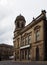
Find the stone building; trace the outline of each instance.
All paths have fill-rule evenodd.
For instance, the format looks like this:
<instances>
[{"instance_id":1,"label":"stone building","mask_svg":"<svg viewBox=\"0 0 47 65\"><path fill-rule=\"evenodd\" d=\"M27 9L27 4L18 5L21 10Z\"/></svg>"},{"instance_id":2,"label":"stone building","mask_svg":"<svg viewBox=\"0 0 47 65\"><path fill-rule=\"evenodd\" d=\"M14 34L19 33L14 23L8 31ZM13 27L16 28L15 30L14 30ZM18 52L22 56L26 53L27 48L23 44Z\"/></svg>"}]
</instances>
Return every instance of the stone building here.
<instances>
[{"instance_id":1,"label":"stone building","mask_svg":"<svg viewBox=\"0 0 47 65\"><path fill-rule=\"evenodd\" d=\"M5 44L0 44L0 60L10 60L10 58L8 57L13 56L13 52L14 52L13 46Z\"/></svg>"},{"instance_id":2,"label":"stone building","mask_svg":"<svg viewBox=\"0 0 47 65\"><path fill-rule=\"evenodd\" d=\"M47 60L47 24L46 15L46 11L44 10L42 10L40 15L37 17L32 19L34 20L30 21L32 22L30 23L26 26L25 25L26 21L24 17L21 15L17 16L15 22L15 27L16 25L14 32L14 36L13 41L14 45L14 49L15 53L14 51L15 60L18 61L18 60L23 61L28 61L26 60L31 61L40 61Z\"/></svg>"}]
</instances>

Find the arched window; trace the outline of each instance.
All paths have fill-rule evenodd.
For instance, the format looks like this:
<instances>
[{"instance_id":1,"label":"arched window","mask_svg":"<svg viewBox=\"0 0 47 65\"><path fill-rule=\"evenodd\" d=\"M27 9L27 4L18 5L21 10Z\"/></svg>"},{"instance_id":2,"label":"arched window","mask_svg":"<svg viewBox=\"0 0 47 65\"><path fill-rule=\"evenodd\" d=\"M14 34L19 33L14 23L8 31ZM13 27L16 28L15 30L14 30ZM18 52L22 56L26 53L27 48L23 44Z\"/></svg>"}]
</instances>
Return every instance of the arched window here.
<instances>
[{"instance_id":1,"label":"arched window","mask_svg":"<svg viewBox=\"0 0 47 65\"><path fill-rule=\"evenodd\" d=\"M17 28L19 28L19 22L17 22Z\"/></svg>"},{"instance_id":2,"label":"arched window","mask_svg":"<svg viewBox=\"0 0 47 65\"><path fill-rule=\"evenodd\" d=\"M38 25L34 28L35 34L35 41L39 41L40 39L40 26Z\"/></svg>"},{"instance_id":3,"label":"arched window","mask_svg":"<svg viewBox=\"0 0 47 65\"><path fill-rule=\"evenodd\" d=\"M23 29L24 25L22 22L22 27Z\"/></svg>"}]
</instances>

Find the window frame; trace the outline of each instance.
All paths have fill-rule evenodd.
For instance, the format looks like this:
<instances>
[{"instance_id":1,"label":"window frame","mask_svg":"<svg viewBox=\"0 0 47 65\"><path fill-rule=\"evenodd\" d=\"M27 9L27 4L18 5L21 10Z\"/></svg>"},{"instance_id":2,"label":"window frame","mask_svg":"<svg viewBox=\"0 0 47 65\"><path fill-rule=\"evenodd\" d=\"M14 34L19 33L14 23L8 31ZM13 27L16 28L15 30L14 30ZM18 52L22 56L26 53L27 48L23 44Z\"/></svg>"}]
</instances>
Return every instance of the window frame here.
<instances>
[{"instance_id":1,"label":"window frame","mask_svg":"<svg viewBox=\"0 0 47 65\"><path fill-rule=\"evenodd\" d=\"M40 27L42 26L38 25L37 26L36 25L34 29L35 33L35 42L39 41L40 39ZM39 32L39 39L37 41L37 32Z\"/></svg>"},{"instance_id":2,"label":"window frame","mask_svg":"<svg viewBox=\"0 0 47 65\"><path fill-rule=\"evenodd\" d=\"M36 29L38 30L35 30L35 42L38 42L40 39L40 29ZM39 33L39 34L38 35L38 33Z\"/></svg>"}]
</instances>

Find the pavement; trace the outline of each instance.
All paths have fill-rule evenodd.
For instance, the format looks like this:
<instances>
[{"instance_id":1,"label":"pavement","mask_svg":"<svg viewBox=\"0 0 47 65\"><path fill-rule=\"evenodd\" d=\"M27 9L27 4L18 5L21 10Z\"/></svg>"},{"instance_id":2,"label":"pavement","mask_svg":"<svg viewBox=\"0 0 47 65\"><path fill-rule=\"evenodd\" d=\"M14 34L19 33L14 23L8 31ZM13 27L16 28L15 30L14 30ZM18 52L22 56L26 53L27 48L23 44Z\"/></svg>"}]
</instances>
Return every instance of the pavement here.
<instances>
[{"instance_id":1,"label":"pavement","mask_svg":"<svg viewBox=\"0 0 47 65\"><path fill-rule=\"evenodd\" d=\"M47 61L37 61L25 62L20 62L16 61L18 62L14 61L0 61L0 65L47 65Z\"/></svg>"}]
</instances>

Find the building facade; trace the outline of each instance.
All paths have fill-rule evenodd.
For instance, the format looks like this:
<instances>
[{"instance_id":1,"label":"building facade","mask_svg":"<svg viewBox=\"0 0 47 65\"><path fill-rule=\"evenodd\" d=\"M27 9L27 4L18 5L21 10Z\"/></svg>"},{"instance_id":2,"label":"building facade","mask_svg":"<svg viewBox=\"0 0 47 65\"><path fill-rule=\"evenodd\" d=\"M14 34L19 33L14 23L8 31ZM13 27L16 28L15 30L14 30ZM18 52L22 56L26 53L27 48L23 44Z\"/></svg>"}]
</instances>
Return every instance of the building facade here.
<instances>
[{"instance_id":1,"label":"building facade","mask_svg":"<svg viewBox=\"0 0 47 65\"><path fill-rule=\"evenodd\" d=\"M26 21L24 17L21 15L17 16L15 22L15 28L13 41L14 45L14 49L15 53L14 51L15 60L18 61L18 60L23 61L40 61L47 60L47 23L46 16L46 12L47 11L43 10L40 15L36 18L33 18L32 22L30 23L26 26L25 25Z\"/></svg>"},{"instance_id":2,"label":"building facade","mask_svg":"<svg viewBox=\"0 0 47 65\"><path fill-rule=\"evenodd\" d=\"M13 52L14 52L13 46L5 44L0 44L0 61L3 60L10 60L10 56L13 56Z\"/></svg>"}]
</instances>

